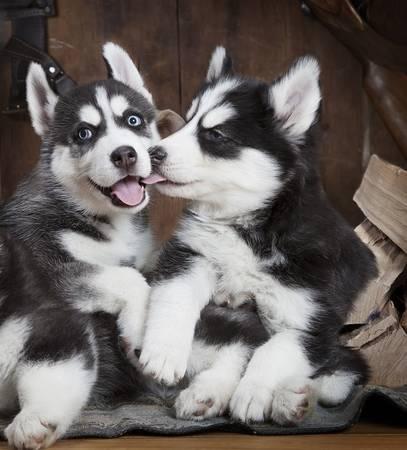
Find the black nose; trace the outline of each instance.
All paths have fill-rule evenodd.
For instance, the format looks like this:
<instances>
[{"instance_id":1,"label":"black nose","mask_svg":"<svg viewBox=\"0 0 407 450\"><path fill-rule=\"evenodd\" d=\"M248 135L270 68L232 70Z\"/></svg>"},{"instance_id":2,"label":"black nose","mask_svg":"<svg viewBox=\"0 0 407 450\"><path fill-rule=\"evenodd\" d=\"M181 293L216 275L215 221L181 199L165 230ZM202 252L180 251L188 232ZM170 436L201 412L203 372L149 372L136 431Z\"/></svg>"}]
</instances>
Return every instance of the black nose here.
<instances>
[{"instance_id":1,"label":"black nose","mask_svg":"<svg viewBox=\"0 0 407 450\"><path fill-rule=\"evenodd\" d=\"M132 147L128 146L121 146L114 150L111 155L111 159L113 163L116 167L121 168L129 169L134 166L137 160L137 153Z\"/></svg>"},{"instance_id":2,"label":"black nose","mask_svg":"<svg viewBox=\"0 0 407 450\"><path fill-rule=\"evenodd\" d=\"M165 150L161 147L159 146L155 146L149 150L149 152L152 164L158 165L166 158L167 154Z\"/></svg>"}]
</instances>

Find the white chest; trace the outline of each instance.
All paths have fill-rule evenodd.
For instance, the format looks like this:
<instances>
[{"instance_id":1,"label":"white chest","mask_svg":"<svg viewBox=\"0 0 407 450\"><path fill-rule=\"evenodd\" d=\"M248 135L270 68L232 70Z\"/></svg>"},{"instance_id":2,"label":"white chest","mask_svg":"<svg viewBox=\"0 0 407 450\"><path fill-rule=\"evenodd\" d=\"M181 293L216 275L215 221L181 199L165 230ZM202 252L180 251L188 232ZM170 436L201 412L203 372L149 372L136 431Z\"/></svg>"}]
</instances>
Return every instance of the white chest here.
<instances>
[{"instance_id":1,"label":"white chest","mask_svg":"<svg viewBox=\"0 0 407 450\"><path fill-rule=\"evenodd\" d=\"M104 240L99 240L78 232L71 231L65 231L61 233L60 238L62 244L65 249L74 259L93 265L101 265L116 266L126 262L135 261L137 269L142 268L146 263L148 258L151 254L153 245L150 229L140 228L132 222L131 217L121 216L116 218L109 224L103 224L99 226L99 229L106 239Z\"/></svg>"},{"instance_id":2,"label":"white chest","mask_svg":"<svg viewBox=\"0 0 407 450\"><path fill-rule=\"evenodd\" d=\"M224 283L228 281L234 285L240 284L240 280L245 280L245 284L258 282L260 277L264 280L271 278L266 274L262 274L262 261L255 255L253 251L235 231L229 227L219 224L202 222L202 223L194 221L185 228L182 234L182 238L190 246L201 254L212 263L215 269L221 276Z\"/></svg>"},{"instance_id":3,"label":"white chest","mask_svg":"<svg viewBox=\"0 0 407 450\"><path fill-rule=\"evenodd\" d=\"M211 262L219 275L214 298L216 303L223 303L226 298L232 302L230 306L235 307L253 297L268 326L272 329L282 326L294 327L303 329L307 328L310 318L315 314L316 306L312 299L312 292L305 288L291 288L263 269L276 265L287 264L285 256L276 251L268 260L260 259L238 234L234 230L227 226L210 223L194 221L186 226L182 234L182 239Z\"/></svg>"}]
</instances>

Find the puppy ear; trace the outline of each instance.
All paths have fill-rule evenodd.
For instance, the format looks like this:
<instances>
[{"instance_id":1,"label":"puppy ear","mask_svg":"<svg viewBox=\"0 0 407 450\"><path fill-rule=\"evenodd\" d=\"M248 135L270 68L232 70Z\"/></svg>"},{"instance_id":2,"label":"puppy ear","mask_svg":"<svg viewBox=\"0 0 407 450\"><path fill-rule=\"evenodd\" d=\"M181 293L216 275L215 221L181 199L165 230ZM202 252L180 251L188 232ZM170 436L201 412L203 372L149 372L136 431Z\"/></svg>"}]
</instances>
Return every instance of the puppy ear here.
<instances>
[{"instance_id":1,"label":"puppy ear","mask_svg":"<svg viewBox=\"0 0 407 450\"><path fill-rule=\"evenodd\" d=\"M152 96L144 86L144 82L137 68L126 51L119 46L111 42L107 42L103 47L103 55L109 70L109 72L113 79L119 81L133 89L141 93L152 102Z\"/></svg>"},{"instance_id":2,"label":"puppy ear","mask_svg":"<svg viewBox=\"0 0 407 450\"><path fill-rule=\"evenodd\" d=\"M274 110L275 115L281 124L282 128L286 131L291 139L295 141L301 141L306 132L317 119L318 112L321 99L321 94L319 84L319 76L320 72L319 65L316 59L310 56L305 56L296 61L286 74L273 83L270 89L270 102Z\"/></svg>"},{"instance_id":3,"label":"puppy ear","mask_svg":"<svg viewBox=\"0 0 407 450\"><path fill-rule=\"evenodd\" d=\"M174 133L180 129L185 125L185 120L175 112L169 109L165 110L157 112L157 125L159 133L161 138L164 138Z\"/></svg>"},{"instance_id":4,"label":"puppy ear","mask_svg":"<svg viewBox=\"0 0 407 450\"><path fill-rule=\"evenodd\" d=\"M49 84L44 71L40 64L35 63L31 63L29 69L26 82L26 92L28 107L33 127L37 134L42 137L49 130L54 114L55 106L59 97L54 93Z\"/></svg>"},{"instance_id":5,"label":"puppy ear","mask_svg":"<svg viewBox=\"0 0 407 450\"><path fill-rule=\"evenodd\" d=\"M232 59L227 53L224 47L218 46L213 52L211 57L207 73L206 80L210 82L214 81L222 76L233 75Z\"/></svg>"}]
</instances>

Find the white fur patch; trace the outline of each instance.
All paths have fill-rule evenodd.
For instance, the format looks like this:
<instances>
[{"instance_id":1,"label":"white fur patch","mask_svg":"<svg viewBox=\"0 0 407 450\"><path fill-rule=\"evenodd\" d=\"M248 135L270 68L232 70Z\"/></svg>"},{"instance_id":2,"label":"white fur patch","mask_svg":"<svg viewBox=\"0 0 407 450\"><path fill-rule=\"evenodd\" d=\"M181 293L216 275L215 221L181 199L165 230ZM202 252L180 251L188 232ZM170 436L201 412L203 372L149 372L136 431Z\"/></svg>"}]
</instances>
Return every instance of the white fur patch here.
<instances>
[{"instance_id":1,"label":"white fur patch","mask_svg":"<svg viewBox=\"0 0 407 450\"><path fill-rule=\"evenodd\" d=\"M314 58L308 57L299 59L284 77L272 85L270 89L270 103L274 108L276 116L280 119L281 126L287 132L289 137L295 142L301 141L304 134L315 121L321 98L321 94L319 86L319 74L320 72L318 63Z\"/></svg>"},{"instance_id":2,"label":"white fur patch","mask_svg":"<svg viewBox=\"0 0 407 450\"><path fill-rule=\"evenodd\" d=\"M205 128L213 128L224 123L225 122L233 118L237 114L233 107L229 104L223 104L208 112L204 117L202 121L202 126Z\"/></svg>"},{"instance_id":3,"label":"white fur patch","mask_svg":"<svg viewBox=\"0 0 407 450\"><path fill-rule=\"evenodd\" d=\"M195 342L192 351L190 361L188 365L188 373L197 368L197 364L202 366L198 374L192 381L190 386L181 392L178 397L175 404L177 418L197 420L202 420L211 417L222 415L227 408L232 395L237 386L245 368L248 359L250 355L250 350L245 346L238 343L232 344L225 346L208 346L200 342Z\"/></svg>"},{"instance_id":4,"label":"white fur patch","mask_svg":"<svg viewBox=\"0 0 407 450\"><path fill-rule=\"evenodd\" d=\"M199 103L199 98L197 97L195 98L194 98L189 109L186 114L186 118L188 121L193 117L197 110Z\"/></svg>"},{"instance_id":5,"label":"white fur patch","mask_svg":"<svg viewBox=\"0 0 407 450\"><path fill-rule=\"evenodd\" d=\"M230 406L232 416L236 419L246 422L253 421L262 421L272 418L279 423L284 424L301 420L305 414L303 407L305 400L310 401L312 392L312 381L309 377L313 374L313 370L306 356L301 344L301 337L299 332L295 330L284 330L272 336L270 340L255 350L254 354L238 387L233 395Z\"/></svg>"},{"instance_id":6,"label":"white fur patch","mask_svg":"<svg viewBox=\"0 0 407 450\"><path fill-rule=\"evenodd\" d=\"M111 98L110 102L112 111L116 116L121 117L125 111L129 108L129 105L125 97L124 97L120 95L116 95Z\"/></svg>"},{"instance_id":7,"label":"white fur patch","mask_svg":"<svg viewBox=\"0 0 407 450\"><path fill-rule=\"evenodd\" d=\"M79 112L79 117L81 121L88 123L96 127L100 124L101 120L101 117L99 112L96 107L90 104L89 104L82 106Z\"/></svg>"},{"instance_id":8,"label":"white fur patch","mask_svg":"<svg viewBox=\"0 0 407 450\"><path fill-rule=\"evenodd\" d=\"M19 448L43 448L50 445L62 436L86 404L96 377L96 372L86 368L86 363L79 357L54 363L48 362L21 365L18 370L17 379L17 386L21 410L10 425L5 429L5 435L10 445Z\"/></svg>"},{"instance_id":9,"label":"white fur patch","mask_svg":"<svg viewBox=\"0 0 407 450\"><path fill-rule=\"evenodd\" d=\"M153 376L158 380L170 385L175 383L184 376L193 340L195 325L199 317L201 309L209 302L213 291L216 275L206 260L198 259L185 274L156 285L152 290L150 300L150 308L148 316L140 361L144 368L145 373Z\"/></svg>"},{"instance_id":10,"label":"white fur patch","mask_svg":"<svg viewBox=\"0 0 407 450\"><path fill-rule=\"evenodd\" d=\"M197 97L193 99L191 106L186 115L188 121L193 115L192 128L196 127L201 117L212 109L221 104L228 91L232 90L239 86L240 82L236 79L226 79L217 83L212 87L207 89L201 97Z\"/></svg>"},{"instance_id":11,"label":"white fur patch","mask_svg":"<svg viewBox=\"0 0 407 450\"><path fill-rule=\"evenodd\" d=\"M103 267L92 279L89 279L88 284L97 296L90 298L83 298L76 302L74 306L78 309L85 312L90 312L103 311L114 315L118 315L118 325L121 337L124 339L128 348L129 356L134 357L134 349L141 349L141 343L144 330L145 321L150 288L145 279L137 270L129 267L111 267Z\"/></svg>"},{"instance_id":12,"label":"white fur patch","mask_svg":"<svg viewBox=\"0 0 407 450\"><path fill-rule=\"evenodd\" d=\"M202 116L221 103L228 92L238 87L240 83L238 79L226 79L219 82L214 86L206 90L200 98L199 105L196 116L193 121L197 123Z\"/></svg>"},{"instance_id":13,"label":"white fur patch","mask_svg":"<svg viewBox=\"0 0 407 450\"><path fill-rule=\"evenodd\" d=\"M12 317L3 322L0 328L0 383L4 382L13 371L23 353L25 344L29 336L31 330L28 318L18 317Z\"/></svg>"},{"instance_id":14,"label":"white fur patch","mask_svg":"<svg viewBox=\"0 0 407 450\"><path fill-rule=\"evenodd\" d=\"M357 375L349 372L341 371L337 371L330 375L325 375L317 378L316 382L318 395L318 399L321 403L332 406L342 403L349 395L356 382Z\"/></svg>"},{"instance_id":15,"label":"white fur patch","mask_svg":"<svg viewBox=\"0 0 407 450\"><path fill-rule=\"evenodd\" d=\"M212 54L207 73L206 77L207 81L212 81L216 79L221 75L225 58L226 58L226 51L224 47L218 46Z\"/></svg>"}]
</instances>

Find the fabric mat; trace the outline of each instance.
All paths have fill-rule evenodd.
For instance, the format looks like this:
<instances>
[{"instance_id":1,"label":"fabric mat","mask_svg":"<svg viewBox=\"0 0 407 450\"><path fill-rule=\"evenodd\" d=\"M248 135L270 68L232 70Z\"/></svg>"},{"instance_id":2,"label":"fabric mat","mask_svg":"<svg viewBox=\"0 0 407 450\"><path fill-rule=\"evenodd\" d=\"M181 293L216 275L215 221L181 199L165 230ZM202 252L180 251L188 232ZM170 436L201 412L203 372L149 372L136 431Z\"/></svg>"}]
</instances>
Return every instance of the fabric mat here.
<instances>
[{"instance_id":1,"label":"fabric mat","mask_svg":"<svg viewBox=\"0 0 407 450\"><path fill-rule=\"evenodd\" d=\"M340 406L328 408L318 405L314 413L298 426L288 427L279 426L271 423L246 425L234 422L226 417L221 417L198 422L175 419L173 409L163 406L137 403L116 405L106 409L87 408L72 426L66 435L67 438L78 437L102 437L109 438L121 436L126 434L181 435L213 430L268 435L323 433L343 430L356 423L368 399L370 407L374 407L375 403L380 402L380 413L385 418L390 410L395 408L400 412L407 415L407 386L396 389L374 386L368 386L356 390L348 400ZM12 419L2 417L0 421L0 431L2 436L5 427Z\"/></svg>"}]
</instances>

